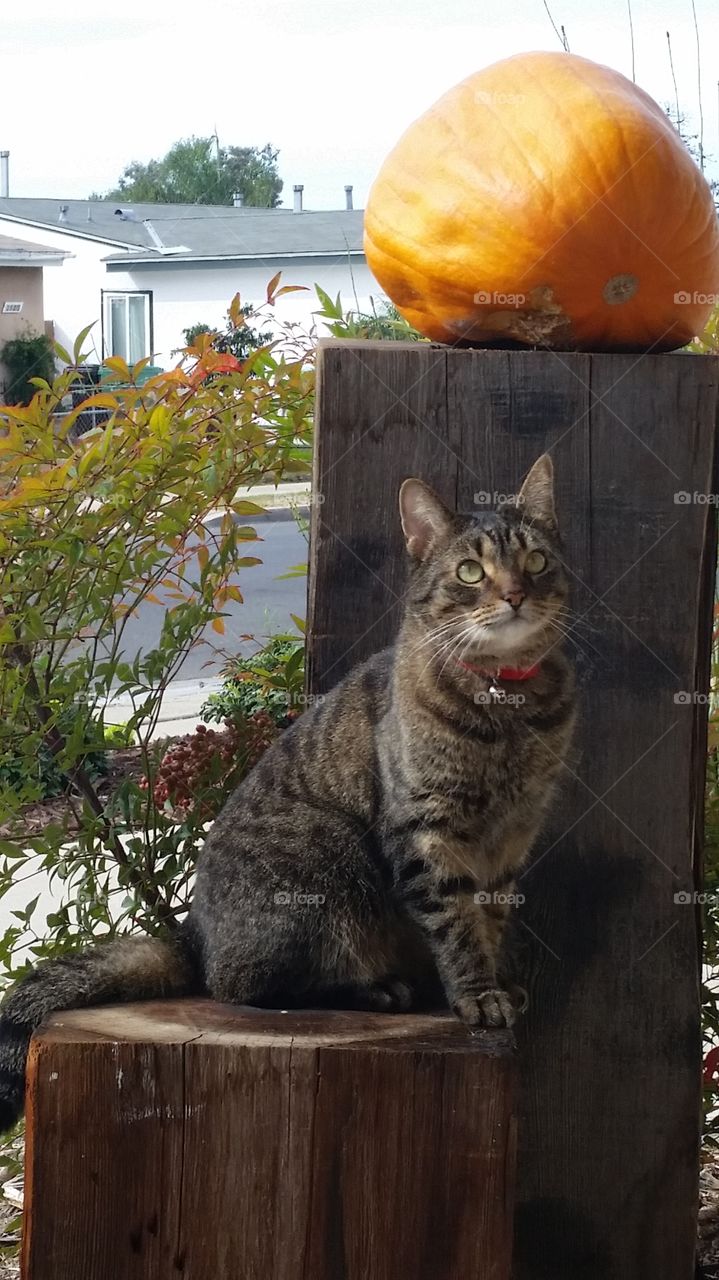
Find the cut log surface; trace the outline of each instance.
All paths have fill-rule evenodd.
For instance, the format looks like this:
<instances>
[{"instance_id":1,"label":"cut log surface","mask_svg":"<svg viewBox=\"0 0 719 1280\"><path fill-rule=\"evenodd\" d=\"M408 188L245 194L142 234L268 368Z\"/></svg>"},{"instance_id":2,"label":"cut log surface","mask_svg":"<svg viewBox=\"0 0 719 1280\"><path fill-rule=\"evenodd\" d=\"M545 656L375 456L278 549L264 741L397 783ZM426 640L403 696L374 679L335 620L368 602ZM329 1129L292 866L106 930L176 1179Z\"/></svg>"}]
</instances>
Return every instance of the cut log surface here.
<instances>
[{"instance_id":1,"label":"cut log surface","mask_svg":"<svg viewBox=\"0 0 719 1280\"><path fill-rule=\"evenodd\" d=\"M471 1038L452 1016L262 1011L193 1000L116 1006L56 1015L32 1041L28 1075L28 1135L23 1270L27 1280L350 1280L509 1280L515 1135L512 1106L515 1065L510 1033L489 1031Z\"/></svg>"}]
</instances>

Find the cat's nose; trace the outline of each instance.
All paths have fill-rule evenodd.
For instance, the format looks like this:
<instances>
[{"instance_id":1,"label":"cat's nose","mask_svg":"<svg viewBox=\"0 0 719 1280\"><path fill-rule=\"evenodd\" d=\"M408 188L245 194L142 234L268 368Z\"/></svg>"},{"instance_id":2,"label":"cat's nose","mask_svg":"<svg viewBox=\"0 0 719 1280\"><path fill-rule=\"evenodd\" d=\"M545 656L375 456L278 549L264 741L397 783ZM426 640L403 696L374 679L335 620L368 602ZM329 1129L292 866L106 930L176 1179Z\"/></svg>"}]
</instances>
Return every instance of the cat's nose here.
<instances>
[{"instance_id":1,"label":"cat's nose","mask_svg":"<svg viewBox=\"0 0 719 1280\"><path fill-rule=\"evenodd\" d=\"M518 611L526 595L520 590L510 590L502 597L512 608L515 612Z\"/></svg>"}]
</instances>

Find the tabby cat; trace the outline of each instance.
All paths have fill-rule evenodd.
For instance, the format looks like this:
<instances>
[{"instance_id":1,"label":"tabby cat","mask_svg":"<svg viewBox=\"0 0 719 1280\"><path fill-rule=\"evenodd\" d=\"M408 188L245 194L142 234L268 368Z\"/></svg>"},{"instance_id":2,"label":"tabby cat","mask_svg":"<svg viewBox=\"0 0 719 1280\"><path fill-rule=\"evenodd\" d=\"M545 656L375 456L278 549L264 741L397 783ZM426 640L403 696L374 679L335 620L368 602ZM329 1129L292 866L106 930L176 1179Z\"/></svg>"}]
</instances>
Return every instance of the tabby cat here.
<instances>
[{"instance_id":1,"label":"tabby cat","mask_svg":"<svg viewBox=\"0 0 719 1280\"><path fill-rule=\"evenodd\" d=\"M31 1033L51 1012L72 1007L203 992L220 1001L270 1007L317 1006L393 1011L447 1003L469 1029L510 1026L516 1005L498 978L498 953L513 883L543 820L569 742L574 714L574 674L561 648L567 582L559 556L550 458L545 455L534 464L515 502L470 519L455 515L421 480L409 479L400 488L400 513L411 565L404 619L395 645L364 662L282 734L233 793L211 829L199 862L193 905L177 941L125 938L98 945L80 954L42 963L3 997L0 1022L0 1127L9 1126L21 1111L26 1054Z\"/></svg>"}]
</instances>

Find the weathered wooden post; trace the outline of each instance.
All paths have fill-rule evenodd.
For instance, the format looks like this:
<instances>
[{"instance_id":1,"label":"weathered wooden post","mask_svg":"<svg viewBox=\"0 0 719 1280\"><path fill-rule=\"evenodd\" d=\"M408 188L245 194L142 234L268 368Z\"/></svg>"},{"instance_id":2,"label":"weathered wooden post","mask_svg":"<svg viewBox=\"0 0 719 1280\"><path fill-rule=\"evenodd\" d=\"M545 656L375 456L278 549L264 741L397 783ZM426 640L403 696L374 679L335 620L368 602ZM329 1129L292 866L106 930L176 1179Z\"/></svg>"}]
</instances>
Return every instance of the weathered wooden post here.
<instances>
[{"instance_id":1,"label":"weathered wooden post","mask_svg":"<svg viewBox=\"0 0 719 1280\"><path fill-rule=\"evenodd\" d=\"M574 632L583 696L581 732L560 801L519 888L527 898L515 930L524 947L520 979L530 988L531 1008L520 1029L523 1089L519 1128L519 1191L515 1259L516 1280L691 1280L693 1269L700 1107L699 924L693 891L700 886L705 727L715 548L715 438L719 360L710 357L569 354L457 349L398 343L325 342L321 351L315 475L308 630L310 690L325 691L355 663L393 638L401 606L404 560L396 509L398 485L407 474L423 477L460 510L478 509L496 493L511 493L536 457L547 448L554 458L566 557L575 585L573 608L586 623Z\"/></svg>"},{"instance_id":2,"label":"weathered wooden post","mask_svg":"<svg viewBox=\"0 0 719 1280\"><path fill-rule=\"evenodd\" d=\"M514 1176L513 1049L509 1033L486 1033L470 1041L451 1016L397 1016L333 1012L288 1014L235 1009L205 1001L178 1001L116 1007L58 1015L33 1039L29 1067L23 1280L354 1280L509 1280Z\"/></svg>"}]
</instances>

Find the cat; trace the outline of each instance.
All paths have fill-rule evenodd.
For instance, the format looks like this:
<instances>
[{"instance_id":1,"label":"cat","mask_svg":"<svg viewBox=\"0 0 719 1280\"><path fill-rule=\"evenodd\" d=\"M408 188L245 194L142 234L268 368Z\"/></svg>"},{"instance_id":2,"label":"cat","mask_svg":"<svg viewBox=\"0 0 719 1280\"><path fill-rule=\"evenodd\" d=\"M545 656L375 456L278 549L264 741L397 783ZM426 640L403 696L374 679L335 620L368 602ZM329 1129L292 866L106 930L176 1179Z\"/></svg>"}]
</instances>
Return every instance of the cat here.
<instances>
[{"instance_id":1,"label":"cat","mask_svg":"<svg viewBox=\"0 0 719 1280\"><path fill-rule=\"evenodd\" d=\"M510 1027L518 1004L498 977L501 940L515 879L543 822L570 741L575 713L574 675L562 648L568 581L561 561L550 458L545 454L533 465L515 501L470 518L454 514L422 480L408 479L400 486L400 515L411 566L404 615L396 644L365 661L286 729L233 792L209 833L200 857L190 915L174 940L124 937L39 965L5 994L0 1011L0 1128L8 1128L21 1112L26 1055L31 1033L55 1010L106 1003L204 993L219 1001L269 1007L334 1007L394 1012L441 1004L452 1009L471 1032L484 1027Z\"/></svg>"}]
</instances>

